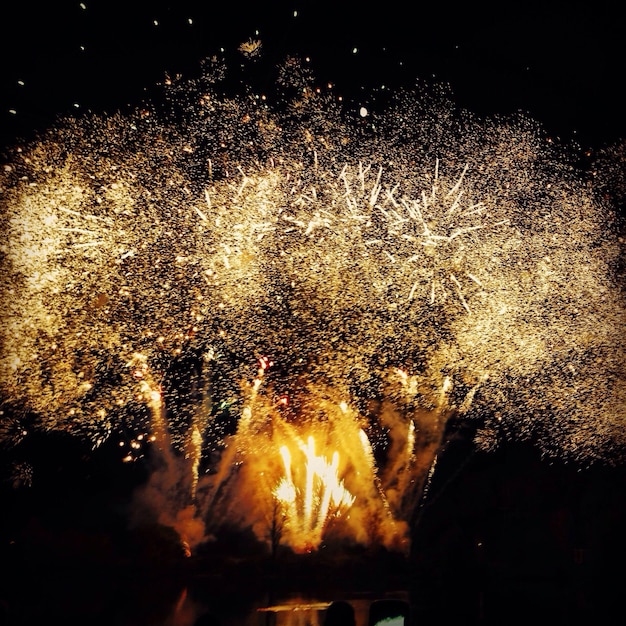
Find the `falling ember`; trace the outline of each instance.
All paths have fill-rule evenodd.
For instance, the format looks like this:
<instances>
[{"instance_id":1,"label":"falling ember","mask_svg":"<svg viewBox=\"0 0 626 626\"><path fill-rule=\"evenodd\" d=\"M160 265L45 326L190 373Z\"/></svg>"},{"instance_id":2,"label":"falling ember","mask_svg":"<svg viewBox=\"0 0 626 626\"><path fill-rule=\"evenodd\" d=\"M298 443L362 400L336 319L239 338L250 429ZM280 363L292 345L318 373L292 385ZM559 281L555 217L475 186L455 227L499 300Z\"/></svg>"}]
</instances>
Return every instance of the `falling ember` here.
<instances>
[{"instance_id":1,"label":"falling ember","mask_svg":"<svg viewBox=\"0 0 626 626\"><path fill-rule=\"evenodd\" d=\"M300 550L331 540L404 548L413 512L438 457L451 419L460 416L476 427L475 445L489 451L506 439L532 440L546 456L561 456L583 464L618 462L623 457L626 416L625 312L613 211L532 122L523 118L479 120L461 114L442 94L400 93L386 109L357 116L329 91L318 90L298 60L281 65L274 90L258 97L223 96L225 69L218 60L207 63L202 80L165 80L163 101L126 115L83 117L65 121L32 144L14 149L0 175L0 296L4 314L0 334L0 443L16 442L38 430L68 432L95 445L123 432L144 433L160 463L142 494L142 502L193 547L219 527L251 528L261 542L272 528L284 544ZM243 63L260 63L258 41L242 46Z\"/></svg>"},{"instance_id":2,"label":"falling ember","mask_svg":"<svg viewBox=\"0 0 626 626\"><path fill-rule=\"evenodd\" d=\"M317 547L322 540L324 529L331 515L339 516L349 509L356 499L345 487L338 475L339 453L334 451L331 463L322 455L316 455L314 438L309 435L307 443L299 445L304 467L301 484L296 485L292 468L291 453L286 445L281 446L280 451L285 468L285 475L273 491L274 495L283 505L286 518L285 537L286 542L297 550L308 547Z\"/></svg>"}]
</instances>

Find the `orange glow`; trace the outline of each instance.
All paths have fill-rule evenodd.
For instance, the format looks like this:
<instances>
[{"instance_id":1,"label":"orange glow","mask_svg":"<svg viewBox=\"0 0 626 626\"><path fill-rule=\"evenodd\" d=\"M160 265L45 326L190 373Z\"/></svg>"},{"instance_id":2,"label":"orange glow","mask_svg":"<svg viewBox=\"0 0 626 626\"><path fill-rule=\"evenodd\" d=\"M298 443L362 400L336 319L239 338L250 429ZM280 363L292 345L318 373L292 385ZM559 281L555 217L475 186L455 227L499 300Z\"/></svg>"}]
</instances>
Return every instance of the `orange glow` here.
<instances>
[{"instance_id":1,"label":"orange glow","mask_svg":"<svg viewBox=\"0 0 626 626\"><path fill-rule=\"evenodd\" d=\"M280 451L284 465L285 473L273 491L274 496L282 504L285 517L285 532L290 544L297 550L307 546L315 546L320 543L326 525L331 516L340 516L352 506L356 498L345 487L338 473L339 453L334 451L330 463L325 456L316 454L314 437L309 435L306 446L300 441L298 448L303 466L293 470L291 452L286 445L281 446Z\"/></svg>"}]
</instances>

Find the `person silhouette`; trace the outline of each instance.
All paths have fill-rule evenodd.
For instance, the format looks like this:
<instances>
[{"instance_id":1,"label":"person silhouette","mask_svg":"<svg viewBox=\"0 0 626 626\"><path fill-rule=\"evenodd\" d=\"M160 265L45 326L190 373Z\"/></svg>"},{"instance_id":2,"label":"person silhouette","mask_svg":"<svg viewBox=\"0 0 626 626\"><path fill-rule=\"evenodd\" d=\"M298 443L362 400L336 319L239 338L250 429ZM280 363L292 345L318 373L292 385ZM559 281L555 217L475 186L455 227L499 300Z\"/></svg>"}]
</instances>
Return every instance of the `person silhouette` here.
<instances>
[{"instance_id":1,"label":"person silhouette","mask_svg":"<svg viewBox=\"0 0 626 626\"><path fill-rule=\"evenodd\" d=\"M326 611L324 622L324 626L356 626L354 607L347 601L338 600L331 603Z\"/></svg>"},{"instance_id":2,"label":"person silhouette","mask_svg":"<svg viewBox=\"0 0 626 626\"><path fill-rule=\"evenodd\" d=\"M408 623L409 611L409 603L403 600L390 598L375 600L370 604L368 626L379 626L386 623L389 626L403 626Z\"/></svg>"}]
</instances>

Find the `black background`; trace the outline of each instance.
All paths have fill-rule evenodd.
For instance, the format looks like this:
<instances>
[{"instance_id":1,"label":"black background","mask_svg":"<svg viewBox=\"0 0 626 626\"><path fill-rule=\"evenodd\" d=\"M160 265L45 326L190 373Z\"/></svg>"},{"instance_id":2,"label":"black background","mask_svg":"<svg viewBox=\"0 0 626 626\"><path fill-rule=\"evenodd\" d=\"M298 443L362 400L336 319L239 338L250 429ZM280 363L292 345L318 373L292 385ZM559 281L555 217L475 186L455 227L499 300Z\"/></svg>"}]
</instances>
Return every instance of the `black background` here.
<instances>
[{"instance_id":1,"label":"black background","mask_svg":"<svg viewBox=\"0 0 626 626\"><path fill-rule=\"evenodd\" d=\"M314 73L322 83L332 82L340 93L358 106L360 97L372 90L413 85L416 79L448 84L458 105L481 115L507 114L521 110L540 122L551 136L580 144L585 149L611 145L625 137L622 88L626 46L619 3L589 2L524 2L490 3L307 1L276 2L101 0L78 0L38 0L31 2L4 3L0 20L0 143L6 146L50 125L59 114L77 114L89 110L111 112L140 103L167 74L192 75L198 71L201 60L221 51L236 58L238 45L250 38L262 40L265 64L279 63L288 55L310 56Z\"/></svg>"}]
</instances>

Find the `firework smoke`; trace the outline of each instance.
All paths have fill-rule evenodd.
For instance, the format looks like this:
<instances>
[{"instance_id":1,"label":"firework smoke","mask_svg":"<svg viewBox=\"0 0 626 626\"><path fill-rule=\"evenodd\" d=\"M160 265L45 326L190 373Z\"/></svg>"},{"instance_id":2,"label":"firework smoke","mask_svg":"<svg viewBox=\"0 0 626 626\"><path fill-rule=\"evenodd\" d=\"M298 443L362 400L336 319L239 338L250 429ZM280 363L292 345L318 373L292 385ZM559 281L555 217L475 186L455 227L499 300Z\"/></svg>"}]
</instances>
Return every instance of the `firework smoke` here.
<instances>
[{"instance_id":1,"label":"firework smoke","mask_svg":"<svg viewBox=\"0 0 626 626\"><path fill-rule=\"evenodd\" d=\"M289 514L289 497L275 508L280 483L301 492L280 451L287 445L293 463L313 436L309 457L331 465L349 498L335 501L320 486L315 506L325 499L323 519L309 537L298 537L285 521L283 541L297 548L314 547L330 536L366 544L405 545L407 526L451 415L477 420L476 445L489 450L505 438L532 439L546 455L560 455L581 463L616 462L622 457L626 393L622 339L625 322L622 290L615 277L618 244L610 213L532 120L477 120L454 107L445 95L417 91L399 94L387 108L364 119L350 113L332 91L319 90L303 65L290 59L281 67L273 92L223 95L224 68L208 64L201 79L165 85L165 109L149 105L132 114L66 120L31 146L15 149L2 174L2 341L0 384L7 420L1 431L6 442L27 431L12 423L27 412L38 429L69 431L98 445L121 428L151 433L164 462L142 494L146 503L161 498L161 520L177 528L192 545L202 540L206 529L227 522L252 528L265 540L270 517Z\"/></svg>"}]
</instances>

